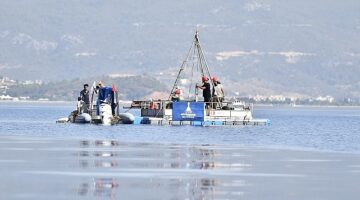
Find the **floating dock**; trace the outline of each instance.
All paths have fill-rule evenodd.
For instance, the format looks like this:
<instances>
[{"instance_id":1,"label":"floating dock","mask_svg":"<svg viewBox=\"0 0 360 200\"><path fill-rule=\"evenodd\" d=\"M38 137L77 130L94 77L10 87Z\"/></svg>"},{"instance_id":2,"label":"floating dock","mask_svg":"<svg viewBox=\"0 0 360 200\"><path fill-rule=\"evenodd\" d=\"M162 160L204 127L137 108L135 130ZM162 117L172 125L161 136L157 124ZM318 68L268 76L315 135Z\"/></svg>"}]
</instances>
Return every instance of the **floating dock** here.
<instances>
[{"instance_id":1,"label":"floating dock","mask_svg":"<svg viewBox=\"0 0 360 200\"><path fill-rule=\"evenodd\" d=\"M271 125L270 120L266 119L262 119L240 120L216 120L194 121L179 121L167 120L162 118L142 117L135 117L134 123L132 124L137 125L156 125L163 126L167 125L176 126L182 126L186 125L193 126L247 126L266 125Z\"/></svg>"}]
</instances>

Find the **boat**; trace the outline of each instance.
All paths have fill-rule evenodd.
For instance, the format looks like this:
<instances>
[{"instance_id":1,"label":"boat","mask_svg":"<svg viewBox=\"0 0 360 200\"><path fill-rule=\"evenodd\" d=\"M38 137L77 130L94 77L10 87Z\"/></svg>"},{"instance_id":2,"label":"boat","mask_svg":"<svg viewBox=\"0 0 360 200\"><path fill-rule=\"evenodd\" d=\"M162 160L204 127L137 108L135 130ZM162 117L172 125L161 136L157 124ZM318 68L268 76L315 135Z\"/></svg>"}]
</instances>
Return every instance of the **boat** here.
<instances>
[{"instance_id":1,"label":"boat","mask_svg":"<svg viewBox=\"0 0 360 200\"><path fill-rule=\"evenodd\" d=\"M220 101L217 97L210 102L204 102L199 95L199 91L198 83L193 83L200 77L212 77L199 40L199 33L197 30L196 32L190 48L185 59L182 63L174 84L170 93L168 99L162 100L132 101L131 105L125 108L130 109L140 109L140 116L135 116L134 124L172 125L218 126L227 125L270 125L270 120L266 119L255 119L252 114L253 104L246 104L235 99ZM188 98L173 98L175 94L177 95L183 92L177 92L180 91L188 91L186 95L182 94ZM210 83L213 89L215 85L213 79L210 79Z\"/></svg>"},{"instance_id":2,"label":"boat","mask_svg":"<svg viewBox=\"0 0 360 200\"><path fill-rule=\"evenodd\" d=\"M133 124L135 117L130 113L121 113L119 108L120 108L118 91L114 85L111 87L104 86L100 87L96 86L96 82L93 82L90 92L91 96L89 108L85 109L84 105L80 108L70 113L68 117L64 117L57 120L57 123L65 123L69 122L73 123L82 124L90 123L95 124L109 125L122 124Z\"/></svg>"}]
</instances>

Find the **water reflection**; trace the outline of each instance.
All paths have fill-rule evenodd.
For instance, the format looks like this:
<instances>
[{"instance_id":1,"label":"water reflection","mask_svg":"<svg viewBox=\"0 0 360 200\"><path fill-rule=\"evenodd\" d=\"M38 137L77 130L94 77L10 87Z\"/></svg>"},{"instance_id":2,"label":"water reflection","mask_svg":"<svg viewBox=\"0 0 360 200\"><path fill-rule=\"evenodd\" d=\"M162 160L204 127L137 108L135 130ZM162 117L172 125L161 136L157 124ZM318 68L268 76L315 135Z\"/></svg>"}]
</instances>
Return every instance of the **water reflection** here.
<instances>
[{"instance_id":1,"label":"water reflection","mask_svg":"<svg viewBox=\"0 0 360 200\"><path fill-rule=\"evenodd\" d=\"M104 168L108 168L117 167L118 165L119 164L115 161L109 161L97 160L96 162L95 160L95 165L94 163L95 167L101 168L100 167Z\"/></svg>"},{"instance_id":2,"label":"water reflection","mask_svg":"<svg viewBox=\"0 0 360 200\"><path fill-rule=\"evenodd\" d=\"M115 191L118 186L118 184L114 178L96 178L98 179L94 179L94 188L95 186L94 196L102 196L111 197L115 197Z\"/></svg>"},{"instance_id":3,"label":"water reflection","mask_svg":"<svg viewBox=\"0 0 360 200\"><path fill-rule=\"evenodd\" d=\"M91 195L94 197L121 198L125 194L139 198L143 192L150 199L156 199L157 194L154 190L160 190L162 195L167 198L180 199L186 198L197 199L215 199L215 197L230 197L242 194L241 189L246 184L244 180L229 177L226 184L221 180L220 176L207 173L213 171L220 174L229 169L235 172L238 172L250 169L252 165L246 164L241 160L231 160L227 150L218 150L209 146L189 146L146 144L127 144L112 140L97 140L93 141L81 141L78 154L79 162L79 167L87 172L94 172L94 175L83 181L79 184L77 189L78 195L83 196ZM235 186L237 193L233 192Z\"/></svg>"},{"instance_id":4,"label":"water reflection","mask_svg":"<svg viewBox=\"0 0 360 200\"><path fill-rule=\"evenodd\" d=\"M94 177L93 182L91 185L88 183L81 183L77 191L79 196L86 196L90 194L88 193L92 193L93 196L100 197L111 197L109 198L115 197L115 192L116 188L120 185L116 182L116 180L112 178L95 178Z\"/></svg>"},{"instance_id":5,"label":"water reflection","mask_svg":"<svg viewBox=\"0 0 360 200\"><path fill-rule=\"evenodd\" d=\"M81 159L79 161L81 169L82 168L87 168L91 167L100 168L106 168L117 167L118 165L117 160L115 159L111 159L113 157L117 157L117 153L111 149L109 150L105 150L100 147L114 147L118 146L119 143L116 141L109 141L97 140L93 142L84 140L80 142L80 147L81 145L82 149L88 149L86 150L81 150L78 154L78 155ZM106 160L106 158L111 158L109 159L111 160Z\"/></svg>"},{"instance_id":6,"label":"water reflection","mask_svg":"<svg viewBox=\"0 0 360 200\"><path fill-rule=\"evenodd\" d=\"M111 146L109 147L118 146L119 144L119 142L111 140L110 141L102 140L96 140L95 143L96 146L103 147L107 147Z\"/></svg>"}]
</instances>

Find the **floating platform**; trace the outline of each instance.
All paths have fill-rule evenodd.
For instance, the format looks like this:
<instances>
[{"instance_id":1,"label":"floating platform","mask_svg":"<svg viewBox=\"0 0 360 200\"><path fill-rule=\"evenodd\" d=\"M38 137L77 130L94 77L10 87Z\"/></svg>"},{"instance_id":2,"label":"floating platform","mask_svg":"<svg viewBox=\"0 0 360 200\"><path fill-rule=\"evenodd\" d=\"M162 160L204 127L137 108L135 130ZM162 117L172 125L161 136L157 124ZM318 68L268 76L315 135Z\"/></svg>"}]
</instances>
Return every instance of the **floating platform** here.
<instances>
[{"instance_id":1,"label":"floating platform","mask_svg":"<svg viewBox=\"0 0 360 200\"><path fill-rule=\"evenodd\" d=\"M134 123L132 124L137 125L156 125L163 126L167 125L176 126L182 126L186 125L193 126L247 126L266 125L271 125L270 120L266 119L262 119L240 120L216 120L194 121L179 121L167 120L162 118L142 117L135 117Z\"/></svg>"}]
</instances>

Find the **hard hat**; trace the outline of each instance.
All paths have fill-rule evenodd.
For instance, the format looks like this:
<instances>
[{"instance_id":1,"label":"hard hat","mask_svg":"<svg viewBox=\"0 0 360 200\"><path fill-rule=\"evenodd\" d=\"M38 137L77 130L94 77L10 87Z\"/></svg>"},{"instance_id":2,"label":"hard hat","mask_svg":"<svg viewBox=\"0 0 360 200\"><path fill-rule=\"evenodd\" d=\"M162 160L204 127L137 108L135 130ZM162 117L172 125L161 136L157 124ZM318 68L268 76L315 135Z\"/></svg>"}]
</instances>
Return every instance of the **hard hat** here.
<instances>
[{"instance_id":1,"label":"hard hat","mask_svg":"<svg viewBox=\"0 0 360 200\"><path fill-rule=\"evenodd\" d=\"M218 78L214 76L213 75L212 80L213 82L217 82L218 80Z\"/></svg>"},{"instance_id":2,"label":"hard hat","mask_svg":"<svg viewBox=\"0 0 360 200\"><path fill-rule=\"evenodd\" d=\"M205 76L203 76L202 79L203 82L210 80Z\"/></svg>"},{"instance_id":3,"label":"hard hat","mask_svg":"<svg viewBox=\"0 0 360 200\"><path fill-rule=\"evenodd\" d=\"M180 89L176 89L175 92L175 94L180 94L181 93Z\"/></svg>"}]
</instances>

